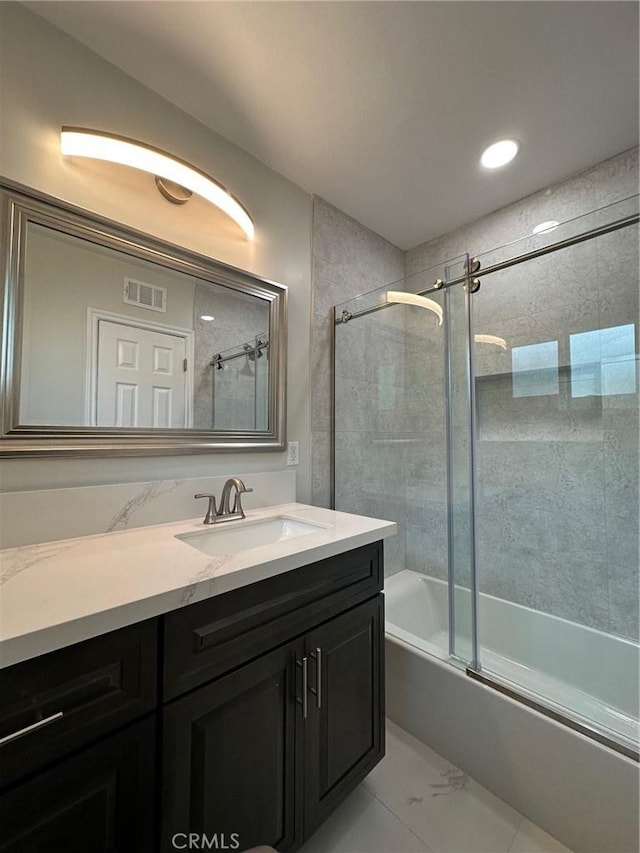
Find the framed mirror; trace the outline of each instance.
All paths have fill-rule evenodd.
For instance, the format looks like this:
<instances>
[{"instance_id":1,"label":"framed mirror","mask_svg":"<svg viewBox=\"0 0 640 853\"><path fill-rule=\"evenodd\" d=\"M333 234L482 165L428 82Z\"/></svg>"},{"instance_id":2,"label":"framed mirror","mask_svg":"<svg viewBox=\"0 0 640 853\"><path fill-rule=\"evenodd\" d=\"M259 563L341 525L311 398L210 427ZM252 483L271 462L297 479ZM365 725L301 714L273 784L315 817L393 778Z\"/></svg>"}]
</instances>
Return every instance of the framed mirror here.
<instances>
[{"instance_id":1,"label":"framed mirror","mask_svg":"<svg viewBox=\"0 0 640 853\"><path fill-rule=\"evenodd\" d=\"M286 288L135 231L5 180L0 183L3 288L3 328L0 375L2 397L0 455L142 455L235 450L282 450L285 445L286 361Z\"/></svg>"}]
</instances>

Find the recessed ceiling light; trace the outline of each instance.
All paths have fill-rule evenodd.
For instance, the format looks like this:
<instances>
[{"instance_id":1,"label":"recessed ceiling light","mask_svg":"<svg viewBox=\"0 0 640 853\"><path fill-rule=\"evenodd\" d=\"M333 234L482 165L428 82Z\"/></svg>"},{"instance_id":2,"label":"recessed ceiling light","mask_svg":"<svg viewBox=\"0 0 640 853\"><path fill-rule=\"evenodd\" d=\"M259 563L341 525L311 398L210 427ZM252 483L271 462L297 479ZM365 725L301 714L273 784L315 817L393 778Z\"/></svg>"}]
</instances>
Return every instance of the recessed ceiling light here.
<instances>
[{"instance_id":1,"label":"recessed ceiling light","mask_svg":"<svg viewBox=\"0 0 640 853\"><path fill-rule=\"evenodd\" d=\"M200 318L201 320L209 322L209 321L213 321L215 319L214 316L210 315L202 315Z\"/></svg>"},{"instance_id":2,"label":"recessed ceiling light","mask_svg":"<svg viewBox=\"0 0 640 853\"><path fill-rule=\"evenodd\" d=\"M498 168L507 164L515 157L519 150L519 143L513 139L505 139L497 142L489 146L483 153L480 161L482 166L489 169Z\"/></svg>"},{"instance_id":3,"label":"recessed ceiling light","mask_svg":"<svg viewBox=\"0 0 640 853\"><path fill-rule=\"evenodd\" d=\"M548 232L553 230L558 227L560 223L554 220L550 220L541 223L534 227L532 233L534 235Z\"/></svg>"}]
</instances>

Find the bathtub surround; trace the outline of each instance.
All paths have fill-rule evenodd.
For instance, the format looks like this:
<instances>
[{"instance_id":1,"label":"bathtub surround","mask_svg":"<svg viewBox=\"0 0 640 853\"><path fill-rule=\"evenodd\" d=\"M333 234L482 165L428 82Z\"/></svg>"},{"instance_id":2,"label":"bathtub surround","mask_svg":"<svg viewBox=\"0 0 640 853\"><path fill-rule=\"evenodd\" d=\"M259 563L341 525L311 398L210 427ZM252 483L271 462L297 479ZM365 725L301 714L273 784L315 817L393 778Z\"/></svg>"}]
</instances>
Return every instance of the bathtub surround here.
<instances>
[{"instance_id":1,"label":"bathtub surround","mask_svg":"<svg viewBox=\"0 0 640 853\"><path fill-rule=\"evenodd\" d=\"M638 720L640 689L640 652L637 644L611 634L584 627L576 623L481 593L479 599L479 619L482 626L482 663L489 672L498 672L512 684L518 684L534 702L543 696L560 715L569 707L583 712L592 729L606 737L616 732L631 758L636 756L640 732ZM445 582L408 569L394 575L385 585L387 630L392 636L447 662L447 613L448 586ZM457 608L461 618L458 633L459 652L464 658L469 656L468 612L470 607L470 592L457 589ZM591 663L597 661L597 676Z\"/></svg>"},{"instance_id":2,"label":"bathtub surround","mask_svg":"<svg viewBox=\"0 0 640 853\"><path fill-rule=\"evenodd\" d=\"M475 342L477 461L477 561L481 593L479 620L480 664L566 717L595 728L613 741L634 740L636 708L616 690L622 680L636 701L638 614L638 231L631 226L487 276L474 300L474 333L505 338L508 349ZM426 654L404 624L387 641L388 716L570 847L583 853L628 853L636 849L638 834L638 763L469 677L450 660L447 595L438 610L440 625ZM346 380L336 365L336 399L341 399L340 383L349 386L336 417L336 506L362 505L369 489L392 493L386 516L397 518L405 543L404 565L420 584L425 575L447 577L448 543L447 474L455 493L452 509L454 557L469 544L468 479L469 434L466 416L465 370L453 369L453 466L447 472L443 336L431 313L396 306L336 327L336 349L351 353L343 360ZM571 218L638 193L638 153L635 149L467 227L405 254L407 278L428 267L431 274L465 249L480 257L485 268L531 247L501 244L530 234L538 221ZM385 368L392 354L397 382L394 406L397 446L407 450L393 461L393 472L384 470L389 454L375 432L385 416L383 394L368 395L365 381L355 382L363 358L370 374ZM624 356L622 371L604 376L585 365L580 353L616 328L635 344L609 354ZM454 637L458 654L469 661L468 561L454 559L456 618ZM491 595L518 614L517 631L503 623L501 654L494 652L496 620L484 606ZM511 360L530 352L553 350L557 371L520 372ZM386 353L375 347L383 324L404 338L404 345ZM533 647L538 653L558 627L567 628L571 637L556 637L550 660L527 657ZM448 291L450 322L464 322L461 289ZM387 579L388 619L391 615L393 590L406 571ZM433 627L434 619L423 606L416 623ZM464 329L459 325L450 338L465 349ZM606 381L625 381L628 386L607 394ZM591 226L618 218L611 213L591 217ZM350 352L345 340L360 338L360 352ZM341 432L350 449L340 461ZM406 419L411 402L416 420ZM403 326L391 317L404 314ZM533 625L532 617L549 621Z\"/></svg>"},{"instance_id":3,"label":"bathtub surround","mask_svg":"<svg viewBox=\"0 0 640 853\"><path fill-rule=\"evenodd\" d=\"M485 277L475 302L475 332L500 334L514 347L558 340L560 377L557 393L516 399L506 377L511 371L511 353L492 346L475 344L478 433L477 459L479 491L477 508L479 582L482 591L596 628L638 640L638 485L637 481L638 397L637 392L613 396L572 398L569 343L583 332L634 323L638 348L638 231L630 227ZM467 226L452 234L406 253L407 274L444 259L443 255L464 245L487 266L499 258L507 257L509 250L492 251L496 247L532 232L535 224L552 218L564 221L638 193L638 149L634 149ZM412 528L406 552L422 560L406 564L409 569L420 565L427 573L445 578L447 565L432 558L434 525L441 529L436 554L442 554L445 544L446 495L442 492L439 501L419 496L424 482L406 483L425 515L433 519L424 532ZM427 432L441 422L439 411L445 402L429 379L424 386ZM418 446L418 456L429 451Z\"/></svg>"},{"instance_id":4,"label":"bathtub surround","mask_svg":"<svg viewBox=\"0 0 640 853\"><path fill-rule=\"evenodd\" d=\"M638 639L638 486L632 474L637 463L638 433L637 393L573 400L563 373L557 395L514 399L502 376L511 372L511 347L558 340L561 371L570 361L569 335L634 323L638 349L637 230L630 227L485 278L474 304L476 332L507 338L510 350L475 343L478 399L479 574L482 591L623 636ZM337 507L375 514L381 501L401 526L393 569L407 567L445 578L447 562L447 514L442 330L430 312L392 307L336 330L339 359L336 367L339 420L336 438ZM448 234L404 253L404 273L408 277L468 252L481 257L484 267L519 250L497 247L530 234L540 221L569 219L638 193L638 150L634 148L573 177ZM387 424L375 424L381 399L375 380L382 369L393 375L397 395ZM352 257L344 246L325 273L339 268L331 292L351 297L346 281ZM329 337L314 325L314 383L328 357ZM314 304L323 298L323 276L314 276ZM339 231L342 214L333 210L332 232ZM321 460L313 460L313 481L320 481ZM466 437L458 432L458 453L464 455ZM391 436L404 438L405 444L380 444ZM383 340L396 334L396 343L385 350ZM459 533L464 534L464 510L457 519ZM322 503L327 494L316 490L313 501ZM322 419L317 398L313 422ZM360 279L361 267L353 263L354 278Z\"/></svg>"}]
</instances>

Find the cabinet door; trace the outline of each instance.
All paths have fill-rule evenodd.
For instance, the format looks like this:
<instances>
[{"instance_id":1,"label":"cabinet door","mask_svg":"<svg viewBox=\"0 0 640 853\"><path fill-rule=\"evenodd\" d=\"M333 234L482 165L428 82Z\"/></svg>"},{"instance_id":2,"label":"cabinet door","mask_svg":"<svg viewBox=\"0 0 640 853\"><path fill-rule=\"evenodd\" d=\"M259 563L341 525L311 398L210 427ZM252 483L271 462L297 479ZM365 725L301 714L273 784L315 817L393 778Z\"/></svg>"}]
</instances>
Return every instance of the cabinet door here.
<instances>
[{"instance_id":1,"label":"cabinet door","mask_svg":"<svg viewBox=\"0 0 640 853\"><path fill-rule=\"evenodd\" d=\"M154 846L153 802L154 796L155 717L149 717L58 763L0 794L0 852L5 853L126 853L152 853Z\"/></svg>"},{"instance_id":2,"label":"cabinet door","mask_svg":"<svg viewBox=\"0 0 640 853\"><path fill-rule=\"evenodd\" d=\"M213 849L245 850L258 845L270 845L283 853L298 843L301 836L300 808L295 804L301 785L296 783L296 772L301 766L302 730L296 723L300 706L296 700L301 693L301 667L296 665L302 654L303 641L294 641L164 707L162 829L161 850L175 851L172 841L178 833L196 833L204 844L214 845Z\"/></svg>"},{"instance_id":3,"label":"cabinet door","mask_svg":"<svg viewBox=\"0 0 640 853\"><path fill-rule=\"evenodd\" d=\"M304 833L306 838L365 776L384 755L383 628L383 595L379 596L339 616L307 635L305 653L309 660L309 709L305 729L305 802Z\"/></svg>"}]
</instances>

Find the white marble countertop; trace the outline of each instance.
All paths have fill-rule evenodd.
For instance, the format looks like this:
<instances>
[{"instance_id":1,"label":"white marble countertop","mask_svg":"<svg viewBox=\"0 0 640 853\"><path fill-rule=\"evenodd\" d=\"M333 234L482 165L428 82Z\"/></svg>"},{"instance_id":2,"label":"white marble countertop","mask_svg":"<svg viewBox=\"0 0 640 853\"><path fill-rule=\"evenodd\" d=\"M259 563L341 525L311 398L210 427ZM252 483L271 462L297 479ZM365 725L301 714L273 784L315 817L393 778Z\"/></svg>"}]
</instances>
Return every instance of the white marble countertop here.
<instances>
[{"instance_id":1,"label":"white marble countertop","mask_svg":"<svg viewBox=\"0 0 640 853\"><path fill-rule=\"evenodd\" d=\"M202 518L0 550L0 667L4 667L83 640L276 575L395 534L398 528L395 523L294 503L247 511L247 520L227 522L215 530L240 529L242 525L282 515L327 526L322 530L224 556L208 556L175 536L214 528L203 528Z\"/></svg>"}]
</instances>

